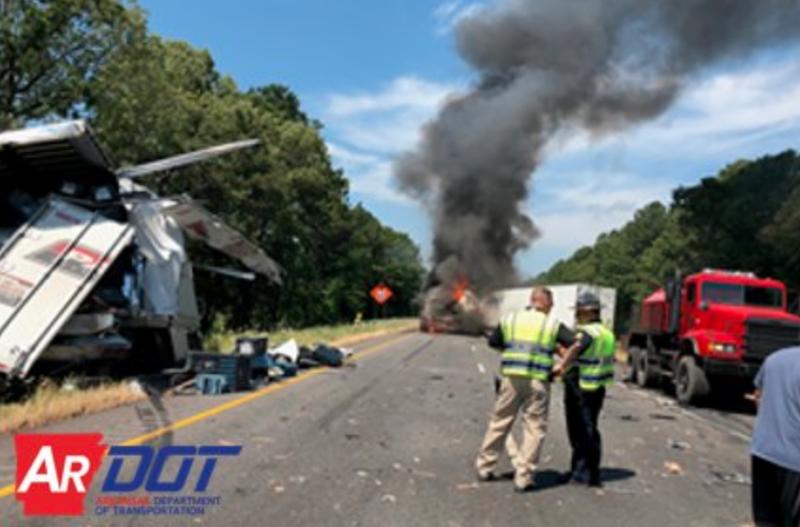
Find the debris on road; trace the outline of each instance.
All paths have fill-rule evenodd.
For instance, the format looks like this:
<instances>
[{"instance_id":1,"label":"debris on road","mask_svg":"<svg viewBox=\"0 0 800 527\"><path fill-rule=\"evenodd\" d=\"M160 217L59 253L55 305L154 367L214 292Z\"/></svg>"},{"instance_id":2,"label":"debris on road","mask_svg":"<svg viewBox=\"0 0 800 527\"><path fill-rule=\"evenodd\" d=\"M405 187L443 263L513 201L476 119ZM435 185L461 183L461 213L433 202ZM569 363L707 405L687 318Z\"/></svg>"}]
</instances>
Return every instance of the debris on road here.
<instances>
[{"instance_id":1,"label":"debris on road","mask_svg":"<svg viewBox=\"0 0 800 527\"><path fill-rule=\"evenodd\" d=\"M663 420L674 421L678 418L676 416L667 414L651 414L648 416L652 419L657 420Z\"/></svg>"},{"instance_id":2,"label":"debris on road","mask_svg":"<svg viewBox=\"0 0 800 527\"><path fill-rule=\"evenodd\" d=\"M388 503L396 503L397 500L395 496L390 494L387 494L383 496L382 495L381 502Z\"/></svg>"},{"instance_id":3,"label":"debris on road","mask_svg":"<svg viewBox=\"0 0 800 527\"><path fill-rule=\"evenodd\" d=\"M668 447L675 450L686 451L691 449L691 445L687 442L670 439L668 441Z\"/></svg>"},{"instance_id":4,"label":"debris on road","mask_svg":"<svg viewBox=\"0 0 800 527\"><path fill-rule=\"evenodd\" d=\"M466 483L457 485L457 490L462 491L472 490L476 490L480 488L478 484L479 483L472 482L474 483Z\"/></svg>"},{"instance_id":5,"label":"debris on road","mask_svg":"<svg viewBox=\"0 0 800 527\"><path fill-rule=\"evenodd\" d=\"M684 473L683 469L679 463L668 461L664 463L664 467L666 474L673 475L681 475Z\"/></svg>"},{"instance_id":6,"label":"debris on road","mask_svg":"<svg viewBox=\"0 0 800 527\"><path fill-rule=\"evenodd\" d=\"M330 367L338 368L344 365L345 360L354 354L353 348L337 348L324 343L318 343L312 348L298 345L294 338L270 349L267 337L241 337L237 339L235 351L229 353L190 352L187 368L180 373L194 374L194 379L189 381L197 392L207 395L213 395L248 390L262 384L296 376L301 368Z\"/></svg>"},{"instance_id":7,"label":"debris on road","mask_svg":"<svg viewBox=\"0 0 800 527\"><path fill-rule=\"evenodd\" d=\"M726 483L730 483L744 485L748 486L752 485L752 481L750 476L736 472L718 471L712 471L711 474L721 481Z\"/></svg>"}]
</instances>

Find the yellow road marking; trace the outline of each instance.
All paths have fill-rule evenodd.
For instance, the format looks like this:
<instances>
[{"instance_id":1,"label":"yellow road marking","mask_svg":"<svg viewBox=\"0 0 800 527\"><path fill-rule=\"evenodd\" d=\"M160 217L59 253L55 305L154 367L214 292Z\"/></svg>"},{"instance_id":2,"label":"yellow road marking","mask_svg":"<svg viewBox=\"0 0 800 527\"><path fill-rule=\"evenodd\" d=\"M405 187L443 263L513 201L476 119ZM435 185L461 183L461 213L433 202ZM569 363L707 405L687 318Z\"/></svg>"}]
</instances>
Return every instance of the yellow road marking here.
<instances>
[{"instance_id":1,"label":"yellow road marking","mask_svg":"<svg viewBox=\"0 0 800 527\"><path fill-rule=\"evenodd\" d=\"M286 381L272 385L252 393L188 417L170 425L139 436L121 443L122 446L131 446L141 444L160 436L186 427L252 401L266 395L291 386L309 378L329 370L329 368L324 367L312 370ZM354 354L351 360L359 360L408 338L410 335L404 335L360 351ZM0 500L15 493L15 484L0 488Z\"/></svg>"}]
</instances>

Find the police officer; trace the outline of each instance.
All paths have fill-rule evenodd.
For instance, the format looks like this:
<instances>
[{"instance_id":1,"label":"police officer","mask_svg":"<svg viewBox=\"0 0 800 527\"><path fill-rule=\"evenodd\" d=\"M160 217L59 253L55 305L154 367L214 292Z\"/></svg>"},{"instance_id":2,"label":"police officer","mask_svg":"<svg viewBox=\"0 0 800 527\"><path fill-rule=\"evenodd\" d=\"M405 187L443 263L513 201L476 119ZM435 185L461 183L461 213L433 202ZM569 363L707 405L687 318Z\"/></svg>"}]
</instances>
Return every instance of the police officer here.
<instances>
[{"instance_id":1,"label":"police officer","mask_svg":"<svg viewBox=\"0 0 800 527\"><path fill-rule=\"evenodd\" d=\"M534 478L547 428L550 382L552 377L557 344L568 348L567 355L577 355L590 347L592 338L586 333L579 339L565 326L548 314L552 306L552 294L549 289L540 287L532 290L531 305L528 309L510 314L503 319L490 338L489 345L503 350L501 370L502 378L499 391L481 450L476 462L478 477L482 482L498 479L494 472L502 449L518 414L522 413L523 425L523 438L516 457L514 479L515 491L524 492L535 489Z\"/></svg>"},{"instance_id":2,"label":"police officer","mask_svg":"<svg viewBox=\"0 0 800 527\"><path fill-rule=\"evenodd\" d=\"M571 469L560 478L562 483L573 482L586 484L597 487L601 486L600 467L602 449L601 438L598 423L605 396L606 386L613 385L614 373L615 336L600 321L601 304L597 296L590 293L580 295L576 303L577 335L584 333L592 337L592 345L582 353L565 360L563 365L556 368L555 374L563 374L565 386L565 395L564 399L568 435L572 450Z\"/></svg>"}]
</instances>

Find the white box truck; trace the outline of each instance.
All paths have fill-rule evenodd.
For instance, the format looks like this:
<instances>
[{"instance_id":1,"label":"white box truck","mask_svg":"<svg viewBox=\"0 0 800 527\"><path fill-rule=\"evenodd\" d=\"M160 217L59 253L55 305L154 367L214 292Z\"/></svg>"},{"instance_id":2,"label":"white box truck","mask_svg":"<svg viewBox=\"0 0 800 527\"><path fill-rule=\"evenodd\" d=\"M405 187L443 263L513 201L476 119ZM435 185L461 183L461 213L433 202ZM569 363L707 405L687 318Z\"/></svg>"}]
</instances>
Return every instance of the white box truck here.
<instances>
[{"instance_id":1,"label":"white box truck","mask_svg":"<svg viewBox=\"0 0 800 527\"><path fill-rule=\"evenodd\" d=\"M601 317L604 324L608 327L613 329L615 320L616 296L616 289L589 284L580 283L576 284L550 285L546 286L552 291L554 304L552 314L569 327L575 327L575 306L578 298L582 293L590 292L598 296L601 302ZM498 291L484 300L482 307L487 325L494 326L507 314L524 309L528 306L531 292L533 287L521 287Z\"/></svg>"}]
</instances>

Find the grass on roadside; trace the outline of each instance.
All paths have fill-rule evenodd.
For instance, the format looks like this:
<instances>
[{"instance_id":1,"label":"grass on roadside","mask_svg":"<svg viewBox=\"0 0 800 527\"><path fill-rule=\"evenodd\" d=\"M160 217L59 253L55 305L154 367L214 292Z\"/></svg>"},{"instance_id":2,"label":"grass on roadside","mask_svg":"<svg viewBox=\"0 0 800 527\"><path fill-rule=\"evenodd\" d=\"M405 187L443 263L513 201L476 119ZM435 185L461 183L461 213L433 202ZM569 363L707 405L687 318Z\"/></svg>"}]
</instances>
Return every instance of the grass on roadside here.
<instances>
[{"instance_id":1,"label":"grass on roadside","mask_svg":"<svg viewBox=\"0 0 800 527\"><path fill-rule=\"evenodd\" d=\"M251 337L269 335L269 346L275 346L294 338L301 345L311 345L320 342L342 346L351 345L363 339L385 333L418 327L418 319L406 318L362 322L358 324L313 327L304 329L283 329L268 333L248 332L227 332L212 334L205 342L205 348L209 350L226 352L231 351L235 348L236 339L241 336L247 336Z\"/></svg>"},{"instance_id":2,"label":"grass on roadside","mask_svg":"<svg viewBox=\"0 0 800 527\"><path fill-rule=\"evenodd\" d=\"M111 383L84 390L64 390L52 383L44 382L32 397L21 403L0 404L0 433L5 434L36 427L86 414L94 413L145 399L146 395L140 391L134 390L127 382Z\"/></svg>"},{"instance_id":3,"label":"grass on roadside","mask_svg":"<svg viewBox=\"0 0 800 527\"><path fill-rule=\"evenodd\" d=\"M43 382L32 397L21 403L0 404L0 434L6 434L33 428L87 414L95 413L145 399L145 393L132 389L128 382L109 383L94 388L65 390L51 382ZM418 323L417 319L392 319L377 321L368 321L355 325L344 325L291 330L287 329L269 333L271 345L277 345L294 337L300 345L310 345L320 341L341 346L352 345L362 340L382 334L416 327ZM256 332L243 332L241 333L218 333L205 342L206 349L228 351L233 350L237 336L257 336Z\"/></svg>"}]
</instances>

